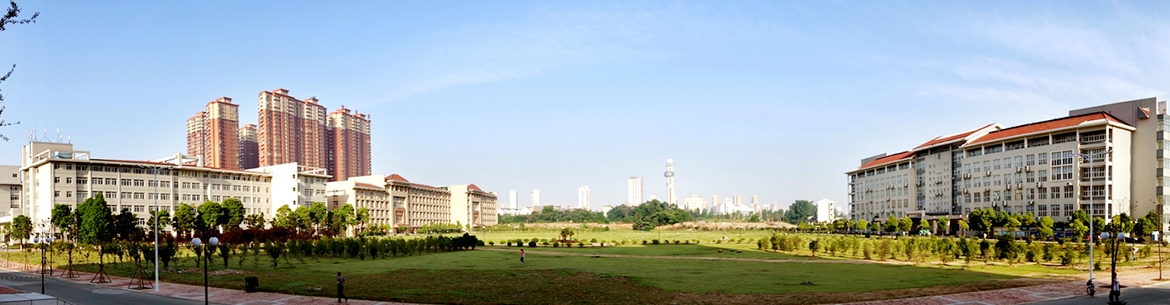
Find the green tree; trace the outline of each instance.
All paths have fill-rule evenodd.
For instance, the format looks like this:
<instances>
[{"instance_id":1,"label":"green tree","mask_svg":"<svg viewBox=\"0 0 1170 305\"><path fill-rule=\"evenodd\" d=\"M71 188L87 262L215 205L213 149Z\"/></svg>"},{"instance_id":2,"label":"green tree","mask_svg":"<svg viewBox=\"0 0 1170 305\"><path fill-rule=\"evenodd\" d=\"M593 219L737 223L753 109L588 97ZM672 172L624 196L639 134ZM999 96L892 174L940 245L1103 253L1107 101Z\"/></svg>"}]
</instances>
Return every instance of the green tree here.
<instances>
[{"instance_id":1,"label":"green tree","mask_svg":"<svg viewBox=\"0 0 1170 305\"><path fill-rule=\"evenodd\" d=\"M1078 240L1085 240L1084 238L1089 231L1089 227L1084 224L1080 219L1075 219L1072 224L1069 225L1077 239Z\"/></svg>"},{"instance_id":2,"label":"green tree","mask_svg":"<svg viewBox=\"0 0 1170 305\"><path fill-rule=\"evenodd\" d=\"M114 218L114 232L119 240L128 240L137 233L139 232L139 228L137 226L138 217L128 209L122 209L120 213Z\"/></svg>"},{"instance_id":3,"label":"green tree","mask_svg":"<svg viewBox=\"0 0 1170 305\"><path fill-rule=\"evenodd\" d=\"M224 212L222 207L218 202L206 201L198 207L198 216L207 227L207 229L215 230L216 229L227 222L227 216Z\"/></svg>"},{"instance_id":4,"label":"green tree","mask_svg":"<svg viewBox=\"0 0 1170 305\"><path fill-rule=\"evenodd\" d=\"M964 219L959 219L957 222L960 231L966 231L970 229L968 222Z\"/></svg>"},{"instance_id":5,"label":"green tree","mask_svg":"<svg viewBox=\"0 0 1170 305\"><path fill-rule=\"evenodd\" d=\"M945 235L948 231L949 223L950 221L948 217L944 216L937 220L938 225L938 229L940 232L939 236L940 235Z\"/></svg>"},{"instance_id":6,"label":"green tree","mask_svg":"<svg viewBox=\"0 0 1170 305\"><path fill-rule=\"evenodd\" d=\"M51 222L56 228L62 232L67 232L69 228L73 223L74 218L72 208L68 205L62 204L58 204L52 209L51 216Z\"/></svg>"},{"instance_id":7,"label":"green tree","mask_svg":"<svg viewBox=\"0 0 1170 305\"><path fill-rule=\"evenodd\" d=\"M1132 232L1135 237L1142 237L1149 236L1159 228L1155 225L1156 217L1153 221L1148 213L1147 216L1137 219L1133 227ZM1151 213L1156 213L1156 211L1151 211Z\"/></svg>"},{"instance_id":8,"label":"green tree","mask_svg":"<svg viewBox=\"0 0 1170 305\"><path fill-rule=\"evenodd\" d=\"M294 229L296 228L296 222L295 215L291 209L288 205L283 205L277 209L272 225L276 227L280 227Z\"/></svg>"},{"instance_id":9,"label":"green tree","mask_svg":"<svg viewBox=\"0 0 1170 305\"><path fill-rule=\"evenodd\" d=\"M912 219L907 216L903 216L903 218L899 221L898 226L899 231L906 232L910 231L912 227L913 223Z\"/></svg>"},{"instance_id":10,"label":"green tree","mask_svg":"<svg viewBox=\"0 0 1170 305\"><path fill-rule=\"evenodd\" d=\"M114 218L106 202L100 193L96 193L93 197L89 198L79 205L77 211L81 216L81 220L78 239L82 243L97 246L99 259L99 276L104 270L104 266L105 244L109 243L114 237L115 230L114 225Z\"/></svg>"},{"instance_id":11,"label":"green tree","mask_svg":"<svg viewBox=\"0 0 1170 305\"><path fill-rule=\"evenodd\" d=\"M314 230L319 231L322 225L328 221L328 208L321 202L312 202L308 210L309 214L309 219Z\"/></svg>"},{"instance_id":12,"label":"green tree","mask_svg":"<svg viewBox=\"0 0 1170 305\"><path fill-rule=\"evenodd\" d=\"M257 214L251 214L245 217L245 222L249 229L264 229L266 224L266 220L263 213Z\"/></svg>"},{"instance_id":13,"label":"green tree","mask_svg":"<svg viewBox=\"0 0 1170 305\"><path fill-rule=\"evenodd\" d=\"M859 231L863 231L868 227L868 223L866 220L862 219L860 220L858 220L856 224L856 229Z\"/></svg>"},{"instance_id":14,"label":"green tree","mask_svg":"<svg viewBox=\"0 0 1170 305\"><path fill-rule=\"evenodd\" d=\"M150 211L150 215L146 222L146 229L152 232L155 228L155 219L157 218L159 221L159 229L160 233L166 232L166 226L171 222L170 220L171 218L168 210L160 209L157 216L155 211Z\"/></svg>"},{"instance_id":15,"label":"green tree","mask_svg":"<svg viewBox=\"0 0 1170 305\"><path fill-rule=\"evenodd\" d=\"M235 198L228 198L223 201L221 205L223 212L227 215L227 220L224 226L225 230L235 229L240 227L244 220L246 209L240 200Z\"/></svg>"},{"instance_id":16,"label":"green tree","mask_svg":"<svg viewBox=\"0 0 1170 305\"><path fill-rule=\"evenodd\" d=\"M355 220L357 225L364 230L365 226L369 223L370 219L370 212L368 208L364 207L358 208L356 213Z\"/></svg>"},{"instance_id":17,"label":"green tree","mask_svg":"<svg viewBox=\"0 0 1170 305\"><path fill-rule=\"evenodd\" d=\"M1044 216L1038 221L1036 225L1039 237L1043 240L1050 238L1054 235L1054 229L1053 231L1054 221L1048 216Z\"/></svg>"},{"instance_id":18,"label":"green tree","mask_svg":"<svg viewBox=\"0 0 1170 305\"><path fill-rule=\"evenodd\" d=\"M750 217L749 222L756 223L760 222L761 220L759 214L752 214L751 219Z\"/></svg>"},{"instance_id":19,"label":"green tree","mask_svg":"<svg viewBox=\"0 0 1170 305\"><path fill-rule=\"evenodd\" d=\"M297 206L297 208L293 210L293 218L295 221L295 227L301 231L309 231L313 226L313 218L310 209L304 206Z\"/></svg>"},{"instance_id":20,"label":"green tree","mask_svg":"<svg viewBox=\"0 0 1170 305\"><path fill-rule=\"evenodd\" d=\"M784 217L786 222L794 224L809 221L809 217L816 215L816 209L812 202L807 200L796 200L785 213Z\"/></svg>"},{"instance_id":21,"label":"green tree","mask_svg":"<svg viewBox=\"0 0 1170 305\"><path fill-rule=\"evenodd\" d=\"M12 225L10 235L20 241L23 246L25 240L26 240L31 236L33 229L33 225L30 218L25 215L19 215L14 217L12 221Z\"/></svg>"},{"instance_id":22,"label":"green tree","mask_svg":"<svg viewBox=\"0 0 1170 305\"><path fill-rule=\"evenodd\" d=\"M929 221L925 218L921 218L918 224L919 230L930 230L931 225L930 225Z\"/></svg>"},{"instance_id":23,"label":"green tree","mask_svg":"<svg viewBox=\"0 0 1170 305\"><path fill-rule=\"evenodd\" d=\"M347 203L338 208L336 212L337 221L342 227L342 231L348 232L350 226L356 224L356 213L353 205Z\"/></svg>"},{"instance_id":24,"label":"green tree","mask_svg":"<svg viewBox=\"0 0 1170 305\"><path fill-rule=\"evenodd\" d=\"M982 209L976 209L969 214L967 223L969 224L971 230L987 233L992 230L996 216L994 210L987 208Z\"/></svg>"},{"instance_id":25,"label":"green tree","mask_svg":"<svg viewBox=\"0 0 1170 305\"><path fill-rule=\"evenodd\" d=\"M889 233L892 233L898 231L900 222L894 215L890 215L882 225L884 230Z\"/></svg>"},{"instance_id":26,"label":"green tree","mask_svg":"<svg viewBox=\"0 0 1170 305\"><path fill-rule=\"evenodd\" d=\"M172 223L172 227L175 232L181 235L188 235L195 227L195 223L197 215L195 207L192 204L180 203L175 210L174 219Z\"/></svg>"}]
</instances>

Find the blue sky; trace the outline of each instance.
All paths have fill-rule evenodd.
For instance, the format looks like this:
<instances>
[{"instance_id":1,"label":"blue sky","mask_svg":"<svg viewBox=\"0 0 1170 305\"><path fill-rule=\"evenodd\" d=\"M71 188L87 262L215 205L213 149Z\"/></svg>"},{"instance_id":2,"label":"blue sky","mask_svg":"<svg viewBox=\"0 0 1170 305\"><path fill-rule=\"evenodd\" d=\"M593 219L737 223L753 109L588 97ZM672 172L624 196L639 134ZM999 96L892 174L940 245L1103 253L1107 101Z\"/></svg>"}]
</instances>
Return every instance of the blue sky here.
<instances>
[{"instance_id":1,"label":"blue sky","mask_svg":"<svg viewBox=\"0 0 1170 305\"><path fill-rule=\"evenodd\" d=\"M242 123L255 123L257 93L283 87L299 98L317 97L330 110L343 106L372 115L374 173L398 173L413 181L433 185L475 183L506 198L508 189L518 189L521 206L530 205L530 190L540 188L544 204L576 205L576 187L590 185L594 207L624 203L628 176L645 176L646 193L665 198L664 162L675 159L678 196L759 196L762 203L828 198L846 204L846 175L863 157L906 150L932 138L996 122L1009 126L1062 116L1074 108L1155 96L1163 99L1170 80L1170 22L1164 16L1168 3L1082 2L829 2L505 1L197 2L148 1L118 2L20 0L25 13L41 12L37 24L13 26L0 34L0 66L18 65L12 79L0 85L7 99L3 118L21 123L0 130L12 140L0 143L0 164L19 164L20 149L33 127L70 136L77 149L92 151L95 158L152 159L185 151L185 120L218 96L231 96L240 107Z\"/></svg>"}]
</instances>

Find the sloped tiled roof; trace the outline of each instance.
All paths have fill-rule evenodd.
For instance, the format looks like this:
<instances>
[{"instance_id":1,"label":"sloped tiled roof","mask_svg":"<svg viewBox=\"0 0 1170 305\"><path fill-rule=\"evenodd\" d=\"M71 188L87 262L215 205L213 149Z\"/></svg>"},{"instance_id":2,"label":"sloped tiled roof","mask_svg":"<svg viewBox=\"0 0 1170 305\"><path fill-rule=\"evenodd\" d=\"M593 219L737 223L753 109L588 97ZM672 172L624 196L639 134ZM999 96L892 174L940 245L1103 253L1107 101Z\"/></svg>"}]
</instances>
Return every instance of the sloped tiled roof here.
<instances>
[{"instance_id":1,"label":"sloped tiled roof","mask_svg":"<svg viewBox=\"0 0 1170 305\"><path fill-rule=\"evenodd\" d=\"M979 128L968 131L961 133L949 136L943 136L937 137L914 148L916 150L923 148L928 147L961 139L971 135L981 130L996 125L992 123Z\"/></svg>"},{"instance_id":2,"label":"sloped tiled roof","mask_svg":"<svg viewBox=\"0 0 1170 305\"><path fill-rule=\"evenodd\" d=\"M385 178L385 180L392 180L405 182L409 182L410 181L401 176L397 174L393 174Z\"/></svg>"},{"instance_id":3,"label":"sloped tiled roof","mask_svg":"<svg viewBox=\"0 0 1170 305\"><path fill-rule=\"evenodd\" d=\"M380 190L383 188L372 184L357 182L355 182L355 186L357 187L361 187L366 188Z\"/></svg>"},{"instance_id":4,"label":"sloped tiled roof","mask_svg":"<svg viewBox=\"0 0 1170 305\"><path fill-rule=\"evenodd\" d=\"M859 170L877 166L905 159L912 157L914 153L909 151L894 154L884 157L876 159L865 164L858 168Z\"/></svg>"},{"instance_id":5,"label":"sloped tiled roof","mask_svg":"<svg viewBox=\"0 0 1170 305\"><path fill-rule=\"evenodd\" d=\"M1045 131L1077 126L1091 121L1108 120L1128 127L1132 127L1113 116L1103 112L1099 112L1077 116L1061 118L1012 127L989 133L986 135L970 141L967 145L985 143L1017 136L1031 134Z\"/></svg>"},{"instance_id":6,"label":"sloped tiled roof","mask_svg":"<svg viewBox=\"0 0 1170 305\"><path fill-rule=\"evenodd\" d=\"M469 190L483 191L479 187L474 184L470 184L468 187Z\"/></svg>"}]
</instances>

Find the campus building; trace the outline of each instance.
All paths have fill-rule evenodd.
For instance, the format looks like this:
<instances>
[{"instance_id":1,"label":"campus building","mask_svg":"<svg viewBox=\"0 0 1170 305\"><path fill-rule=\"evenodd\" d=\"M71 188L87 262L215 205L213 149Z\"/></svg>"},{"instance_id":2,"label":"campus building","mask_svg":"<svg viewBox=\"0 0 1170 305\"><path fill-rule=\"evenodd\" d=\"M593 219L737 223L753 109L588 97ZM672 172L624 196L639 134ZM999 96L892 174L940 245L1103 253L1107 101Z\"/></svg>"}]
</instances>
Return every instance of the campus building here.
<instances>
[{"instance_id":1,"label":"campus building","mask_svg":"<svg viewBox=\"0 0 1170 305\"><path fill-rule=\"evenodd\" d=\"M0 165L0 198L9 198L8 208L0 207L0 217L9 216L12 208L19 208L21 205L22 186L20 176L20 166Z\"/></svg>"},{"instance_id":2,"label":"campus building","mask_svg":"<svg viewBox=\"0 0 1170 305\"><path fill-rule=\"evenodd\" d=\"M261 213L271 220L276 209L283 205L308 207L313 202L325 202L325 183L329 178L323 169L300 166L294 163L271 166L243 171L206 166L201 158L180 155L153 161L141 161L91 158L90 151L74 150L72 143L31 142L23 147L20 171L22 196L13 196L13 200L20 200L19 204L12 204L6 217L0 218L0 222L9 222L13 215L27 215L35 221L47 221L51 215L51 209L58 204L65 204L74 208L84 200L100 193L114 212L128 209L141 219L147 219L156 202L162 210L173 212L175 207L181 203L197 205L207 201L220 202L229 198L239 199L249 214ZM11 182L0 178L0 183Z\"/></svg>"},{"instance_id":3,"label":"campus building","mask_svg":"<svg viewBox=\"0 0 1170 305\"><path fill-rule=\"evenodd\" d=\"M365 207L369 212L370 218L369 225L393 225L393 211L390 201L390 197L384 186L384 176L365 176L363 177L351 177L344 181L331 181L326 184L327 205L328 209L336 209L345 204L350 204L356 210Z\"/></svg>"},{"instance_id":4,"label":"campus building","mask_svg":"<svg viewBox=\"0 0 1170 305\"><path fill-rule=\"evenodd\" d=\"M1075 210L1085 210L1092 215L1107 218L1124 212L1140 218L1153 209L1165 214L1164 207L1170 175L1163 170L1170 162L1165 159L1167 123L1165 115L1165 103L1148 98L1069 111L1069 116L1010 127L992 124L956 134L938 137L907 151L889 155L883 154L864 159L859 168L849 172L850 218L856 220L883 221L889 216L934 220L945 216L953 221L981 208L1052 218L1058 221L1069 221Z\"/></svg>"},{"instance_id":5,"label":"campus building","mask_svg":"<svg viewBox=\"0 0 1170 305\"><path fill-rule=\"evenodd\" d=\"M442 187L450 192L451 196L450 204L452 213L451 222L465 226L478 227L492 226L498 223L497 206L497 195L484 191L474 184L468 185L455 185Z\"/></svg>"}]
</instances>

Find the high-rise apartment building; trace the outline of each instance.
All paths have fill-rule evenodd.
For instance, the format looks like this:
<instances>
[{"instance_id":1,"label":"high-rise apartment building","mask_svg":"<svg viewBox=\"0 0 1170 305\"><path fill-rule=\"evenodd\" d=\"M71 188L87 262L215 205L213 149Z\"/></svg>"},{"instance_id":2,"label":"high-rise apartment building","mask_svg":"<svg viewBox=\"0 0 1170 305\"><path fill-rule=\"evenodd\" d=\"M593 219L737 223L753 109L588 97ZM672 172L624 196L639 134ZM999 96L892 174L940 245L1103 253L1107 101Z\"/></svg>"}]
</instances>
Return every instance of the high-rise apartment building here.
<instances>
[{"instance_id":1,"label":"high-rise apartment building","mask_svg":"<svg viewBox=\"0 0 1170 305\"><path fill-rule=\"evenodd\" d=\"M204 164L210 167L229 169L239 169L238 118L238 105L231 102L231 98L221 97L208 103L205 108L187 121L188 154L203 158Z\"/></svg>"},{"instance_id":2,"label":"high-rise apartment building","mask_svg":"<svg viewBox=\"0 0 1170 305\"><path fill-rule=\"evenodd\" d=\"M326 110L314 96L303 101L290 96L288 90L280 88L275 90L260 92L258 97L259 163L263 166L295 162L306 166L323 168L327 166L326 157Z\"/></svg>"},{"instance_id":3,"label":"high-rise apartment building","mask_svg":"<svg viewBox=\"0 0 1170 305\"><path fill-rule=\"evenodd\" d=\"M579 208L588 210L591 209L590 196L590 189L588 185L579 187L578 193L578 198Z\"/></svg>"},{"instance_id":4,"label":"high-rise apartment building","mask_svg":"<svg viewBox=\"0 0 1170 305\"><path fill-rule=\"evenodd\" d=\"M538 189L534 189L531 194L532 198L532 206L534 210L538 210L537 209L540 205L540 190Z\"/></svg>"},{"instance_id":5,"label":"high-rise apartment building","mask_svg":"<svg viewBox=\"0 0 1170 305\"><path fill-rule=\"evenodd\" d=\"M684 198L684 206L683 208L689 211L697 211L702 212L700 211L708 210L702 196L700 195L692 195Z\"/></svg>"},{"instance_id":6,"label":"high-rise apartment building","mask_svg":"<svg viewBox=\"0 0 1170 305\"><path fill-rule=\"evenodd\" d=\"M636 206L644 202L643 198L643 189L642 177L638 176L630 176L628 182L628 195L627 204Z\"/></svg>"},{"instance_id":7,"label":"high-rise apartment building","mask_svg":"<svg viewBox=\"0 0 1170 305\"><path fill-rule=\"evenodd\" d=\"M259 163L258 128L256 124L247 124L239 128L239 157L240 169L248 169L260 167Z\"/></svg>"},{"instance_id":8,"label":"high-rise apartment building","mask_svg":"<svg viewBox=\"0 0 1170 305\"><path fill-rule=\"evenodd\" d=\"M510 190L509 193L509 208L512 209L517 209L517 191L515 190Z\"/></svg>"},{"instance_id":9,"label":"high-rise apartment building","mask_svg":"<svg viewBox=\"0 0 1170 305\"><path fill-rule=\"evenodd\" d=\"M363 176L370 175L371 167L370 132L370 121L368 115L357 113L344 107L329 114L326 121L327 130L326 137L326 156L327 168L335 181L343 181L352 176Z\"/></svg>"},{"instance_id":10,"label":"high-rise apartment building","mask_svg":"<svg viewBox=\"0 0 1170 305\"><path fill-rule=\"evenodd\" d=\"M742 205L741 196L739 195L734 195L732 199L732 205L736 207L740 207Z\"/></svg>"},{"instance_id":11,"label":"high-rise apartment building","mask_svg":"<svg viewBox=\"0 0 1170 305\"><path fill-rule=\"evenodd\" d=\"M881 221L891 216L934 221L945 216L953 222L977 209L987 208L1010 213L1025 214L1067 221L1077 209L1107 219L1124 212L1139 218L1152 210L1165 215L1164 204L1170 193L1170 172L1165 171L1167 133L1170 129L1163 102L1148 98L1069 111L1068 116L1006 128L993 124L956 134L937 137L908 151L888 155L883 154L864 159L860 167L849 172L850 217L855 220Z\"/></svg>"}]
</instances>

